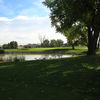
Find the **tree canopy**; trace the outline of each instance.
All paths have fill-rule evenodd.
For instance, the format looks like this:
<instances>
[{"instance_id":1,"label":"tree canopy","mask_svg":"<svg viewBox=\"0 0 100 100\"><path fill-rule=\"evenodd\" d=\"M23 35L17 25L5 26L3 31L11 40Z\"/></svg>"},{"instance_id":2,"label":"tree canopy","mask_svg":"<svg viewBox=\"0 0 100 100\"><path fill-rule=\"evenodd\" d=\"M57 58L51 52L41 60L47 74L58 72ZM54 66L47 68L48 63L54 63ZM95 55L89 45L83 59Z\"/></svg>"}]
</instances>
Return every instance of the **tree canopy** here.
<instances>
[{"instance_id":1,"label":"tree canopy","mask_svg":"<svg viewBox=\"0 0 100 100\"><path fill-rule=\"evenodd\" d=\"M86 46L87 44L87 29L83 23L78 22L74 24L73 23L72 27L67 30L66 29L64 33L67 38L68 45L72 46L72 49L74 49L74 46L77 45L82 45Z\"/></svg>"},{"instance_id":2,"label":"tree canopy","mask_svg":"<svg viewBox=\"0 0 100 100\"><path fill-rule=\"evenodd\" d=\"M11 41L10 43L6 44L3 45L3 49L17 49L18 45L19 44L15 41Z\"/></svg>"},{"instance_id":3,"label":"tree canopy","mask_svg":"<svg viewBox=\"0 0 100 100\"><path fill-rule=\"evenodd\" d=\"M80 22L85 23L83 24L87 27L88 31L88 55L92 55L95 54L96 47L97 43L98 35L99 37L100 27L100 0L45 0L43 3L49 8L50 8L51 13L50 14L51 22L54 27L56 27L56 30L62 32L63 34L65 29L66 30L72 27L76 22Z\"/></svg>"}]
</instances>

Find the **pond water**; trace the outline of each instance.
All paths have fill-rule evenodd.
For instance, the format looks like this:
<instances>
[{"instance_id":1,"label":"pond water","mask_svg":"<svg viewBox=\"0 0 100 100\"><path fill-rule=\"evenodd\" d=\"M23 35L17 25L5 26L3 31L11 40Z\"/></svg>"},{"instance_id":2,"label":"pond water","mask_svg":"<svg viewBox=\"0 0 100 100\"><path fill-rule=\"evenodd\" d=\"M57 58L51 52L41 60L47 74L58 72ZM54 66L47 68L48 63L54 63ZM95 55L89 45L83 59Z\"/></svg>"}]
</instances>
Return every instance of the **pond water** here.
<instances>
[{"instance_id":1,"label":"pond water","mask_svg":"<svg viewBox=\"0 0 100 100\"><path fill-rule=\"evenodd\" d=\"M3 62L10 61L16 61L14 60L19 61L17 60L21 61L25 61L34 60L49 59L54 59L65 58L72 57L72 55L60 54L3 54L5 55L0 55L0 61L5 61Z\"/></svg>"}]
</instances>

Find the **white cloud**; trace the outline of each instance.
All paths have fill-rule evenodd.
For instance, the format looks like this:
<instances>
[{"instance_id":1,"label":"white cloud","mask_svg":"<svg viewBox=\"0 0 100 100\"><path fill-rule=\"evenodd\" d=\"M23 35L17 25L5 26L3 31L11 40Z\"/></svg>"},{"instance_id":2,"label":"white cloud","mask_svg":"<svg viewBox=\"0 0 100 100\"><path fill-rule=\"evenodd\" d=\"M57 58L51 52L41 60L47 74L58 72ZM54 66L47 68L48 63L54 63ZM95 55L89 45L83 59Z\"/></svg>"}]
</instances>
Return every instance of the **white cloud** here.
<instances>
[{"instance_id":1,"label":"white cloud","mask_svg":"<svg viewBox=\"0 0 100 100\"><path fill-rule=\"evenodd\" d=\"M9 42L13 40L17 41L20 43L18 44L34 43L38 43L40 42L39 37L40 35L44 36L45 34L46 38L50 39L48 40L52 39L64 39L62 40L66 41L66 38L62 35L60 33L56 33L54 28L51 28L51 26L50 19L47 17L31 17L31 18L24 16L17 16L17 17L10 19L9 19L5 17L1 17L0 20L0 44L8 43Z\"/></svg>"},{"instance_id":2,"label":"white cloud","mask_svg":"<svg viewBox=\"0 0 100 100\"><path fill-rule=\"evenodd\" d=\"M11 20L5 17L0 17L0 21L9 21Z\"/></svg>"},{"instance_id":3,"label":"white cloud","mask_svg":"<svg viewBox=\"0 0 100 100\"><path fill-rule=\"evenodd\" d=\"M44 6L42 2L45 0L41 0L31 3L39 8L43 9L44 10L48 13L50 13L50 10L45 6Z\"/></svg>"}]
</instances>

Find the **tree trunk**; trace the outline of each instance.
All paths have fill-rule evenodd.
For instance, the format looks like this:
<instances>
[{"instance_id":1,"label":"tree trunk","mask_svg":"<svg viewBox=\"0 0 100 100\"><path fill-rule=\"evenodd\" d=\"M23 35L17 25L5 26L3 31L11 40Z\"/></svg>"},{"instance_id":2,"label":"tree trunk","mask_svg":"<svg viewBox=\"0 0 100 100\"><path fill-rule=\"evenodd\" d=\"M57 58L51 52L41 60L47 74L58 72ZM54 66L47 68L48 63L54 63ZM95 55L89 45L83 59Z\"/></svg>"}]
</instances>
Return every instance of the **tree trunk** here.
<instances>
[{"instance_id":1,"label":"tree trunk","mask_svg":"<svg viewBox=\"0 0 100 100\"><path fill-rule=\"evenodd\" d=\"M98 37L97 48L98 51L99 49L100 41L100 37Z\"/></svg>"},{"instance_id":2,"label":"tree trunk","mask_svg":"<svg viewBox=\"0 0 100 100\"><path fill-rule=\"evenodd\" d=\"M75 50L74 44L72 44L72 49Z\"/></svg>"},{"instance_id":3,"label":"tree trunk","mask_svg":"<svg viewBox=\"0 0 100 100\"><path fill-rule=\"evenodd\" d=\"M97 29L89 26L88 29L88 50L87 55L96 55L96 51L97 41L99 34L100 33L96 30Z\"/></svg>"}]
</instances>

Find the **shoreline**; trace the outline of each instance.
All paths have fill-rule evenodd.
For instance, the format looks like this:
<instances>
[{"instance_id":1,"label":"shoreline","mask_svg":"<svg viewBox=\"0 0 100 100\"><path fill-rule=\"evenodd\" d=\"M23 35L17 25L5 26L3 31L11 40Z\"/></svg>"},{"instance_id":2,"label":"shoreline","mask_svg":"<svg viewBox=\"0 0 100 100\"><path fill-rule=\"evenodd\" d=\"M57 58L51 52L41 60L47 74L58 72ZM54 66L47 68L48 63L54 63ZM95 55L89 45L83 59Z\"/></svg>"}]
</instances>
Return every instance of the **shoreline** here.
<instances>
[{"instance_id":1,"label":"shoreline","mask_svg":"<svg viewBox=\"0 0 100 100\"><path fill-rule=\"evenodd\" d=\"M72 52L68 53L60 52L6 52L3 54L62 54L75 55L86 55L86 53L82 53Z\"/></svg>"}]
</instances>

